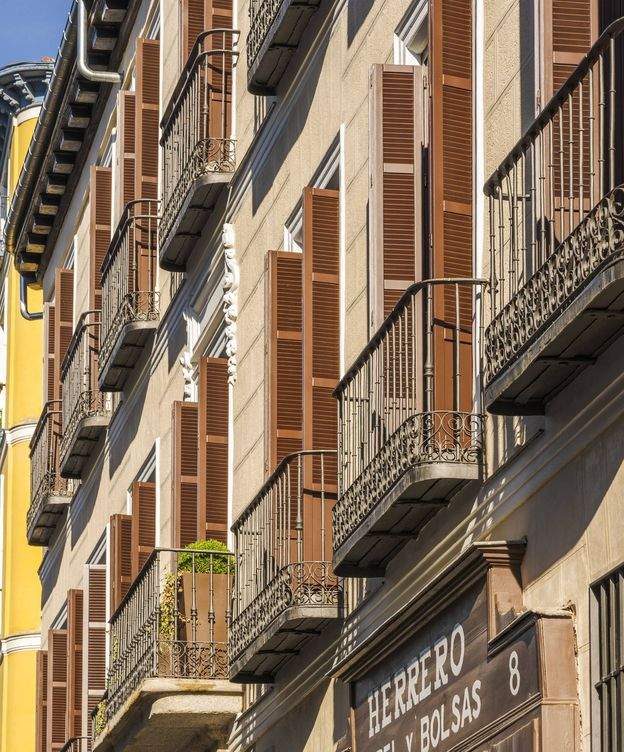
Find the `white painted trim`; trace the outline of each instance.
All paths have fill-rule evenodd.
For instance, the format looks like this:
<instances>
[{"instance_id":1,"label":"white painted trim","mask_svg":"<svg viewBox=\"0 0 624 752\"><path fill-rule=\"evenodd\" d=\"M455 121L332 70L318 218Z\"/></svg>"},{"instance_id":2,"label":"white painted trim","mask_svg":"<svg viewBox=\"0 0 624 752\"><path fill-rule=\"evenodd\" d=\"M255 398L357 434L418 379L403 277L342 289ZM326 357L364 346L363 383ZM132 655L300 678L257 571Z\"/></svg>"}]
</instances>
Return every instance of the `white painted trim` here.
<instances>
[{"instance_id":1,"label":"white painted trim","mask_svg":"<svg viewBox=\"0 0 624 752\"><path fill-rule=\"evenodd\" d=\"M403 65L421 65L421 60L413 54L409 47L410 44L419 33L421 33L423 25L427 22L428 12L428 0L415 0L402 19L395 31L393 41L393 63Z\"/></svg>"},{"instance_id":2,"label":"white painted trim","mask_svg":"<svg viewBox=\"0 0 624 752\"><path fill-rule=\"evenodd\" d=\"M8 446L12 446L18 443L29 442L34 433L37 424L33 422L31 423L26 423L18 425L5 429L6 442Z\"/></svg>"},{"instance_id":3,"label":"white painted trim","mask_svg":"<svg viewBox=\"0 0 624 752\"><path fill-rule=\"evenodd\" d=\"M162 522L162 513L161 504L162 500L161 489L161 462L160 451L161 441L160 436L156 436L154 443L153 456L154 457L155 503L155 547L162 547L162 532L161 528Z\"/></svg>"},{"instance_id":4,"label":"white painted trim","mask_svg":"<svg viewBox=\"0 0 624 752\"><path fill-rule=\"evenodd\" d=\"M339 373L342 378L345 372L346 330L346 192L347 188L346 181L346 160L345 156L346 128L345 123L341 123L339 131L338 144L339 203Z\"/></svg>"},{"instance_id":5,"label":"white painted trim","mask_svg":"<svg viewBox=\"0 0 624 752\"><path fill-rule=\"evenodd\" d=\"M27 651L33 651L41 649L41 633L25 633L3 637L0 643L1 656L9 655L13 653Z\"/></svg>"}]
</instances>

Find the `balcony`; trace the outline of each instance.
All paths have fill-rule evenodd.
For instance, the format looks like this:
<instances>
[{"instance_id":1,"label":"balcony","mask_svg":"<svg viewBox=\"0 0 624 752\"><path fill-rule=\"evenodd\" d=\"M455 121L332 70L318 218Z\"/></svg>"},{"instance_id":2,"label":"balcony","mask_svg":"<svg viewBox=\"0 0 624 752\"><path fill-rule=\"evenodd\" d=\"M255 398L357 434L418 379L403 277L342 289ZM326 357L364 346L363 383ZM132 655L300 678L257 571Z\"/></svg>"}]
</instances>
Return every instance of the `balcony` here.
<instances>
[{"instance_id":1,"label":"balcony","mask_svg":"<svg viewBox=\"0 0 624 752\"><path fill-rule=\"evenodd\" d=\"M121 391L129 374L148 345L158 325L159 311L159 298L155 286L157 261L156 257L158 222L158 201L141 199L131 202L126 206L110 245L102 266L102 300L101 327L102 343L99 355L99 370L98 383L100 391L111 392Z\"/></svg>"},{"instance_id":2,"label":"balcony","mask_svg":"<svg viewBox=\"0 0 624 752\"><path fill-rule=\"evenodd\" d=\"M109 657L106 696L95 715L93 749L102 752L123 749L127 752L149 749L183 749L189 752L226 748L228 736L236 715L241 709L241 690L228 682L227 638L230 620L231 589L234 569L233 554L175 549L156 549L150 556L110 621Z\"/></svg>"},{"instance_id":3,"label":"balcony","mask_svg":"<svg viewBox=\"0 0 624 752\"><path fill-rule=\"evenodd\" d=\"M624 326L624 210L623 111L619 104L624 92L622 53L624 18L608 28L484 186L489 202L491 283L489 321L484 341L485 406L492 413L515 415L543 414L549 401L588 367L622 334Z\"/></svg>"},{"instance_id":4,"label":"balcony","mask_svg":"<svg viewBox=\"0 0 624 752\"><path fill-rule=\"evenodd\" d=\"M98 359L101 325L99 311L87 311L80 317L63 363L61 372L63 401L62 410L62 436L60 448L60 473L63 478L81 478L84 469L95 449L100 438L105 432L109 422L111 411L110 396L101 392L98 387Z\"/></svg>"},{"instance_id":5,"label":"balcony","mask_svg":"<svg viewBox=\"0 0 624 752\"><path fill-rule=\"evenodd\" d=\"M91 752L91 740L87 737L73 737L65 742L65 743L59 752Z\"/></svg>"},{"instance_id":6,"label":"balcony","mask_svg":"<svg viewBox=\"0 0 624 752\"><path fill-rule=\"evenodd\" d=\"M475 292L483 280L452 280L426 280L410 287L336 388L339 413L338 482L339 494L333 515L334 571L341 576L382 576L387 564L407 541L417 538L424 526L468 484L481 478L483 433L482 417L473 411L473 359L472 326Z\"/></svg>"},{"instance_id":7,"label":"balcony","mask_svg":"<svg viewBox=\"0 0 624 752\"><path fill-rule=\"evenodd\" d=\"M163 209L159 232L159 262L163 268L172 271L184 271L189 257L223 188L229 183L235 168L235 142L231 137L232 76L238 53L234 50L239 34L238 30L216 29L204 33L199 36L162 119L163 181Z\"/></svg>"},{"instance_id":8,"label":"balcony","mask_svg":"<svg viewBox=\"0 0 624 752\"><path fill-rule=\"evenodd\" d=\"M62 410L60 401L50 401L45 404L41 415L30 443L31 481L31 502L27 515L27 538L30 545L47 546L62 513L71 500L73 489L71 482L61 477L59 470L59 451L61 440Z\"/></svg>"},{"instance_id":9,"label":"balcony","mask_svg":"<svg viewBox=\"0 0 624 752\"><path fill-rule=\"evenodd\" d=\"M251 93L263 95L273 95L291 58L298 48L310 18L320 5L320 0L251 0L249 8L250 28L247 40L248 88Z\"/></svg>"},{"instance_id":10,"label":"balcony","mask_svg":"<svg viewBox=\"0 0 624 752\"><path fill-rule=\"evenodd\" d=\"M281 666L313 636L319 634L327 620L338 619L342 612L342 585L331 569L331 514L336 498L336 453L331 451L294 453L284 458L251 503L233 525L236 543L237 577L229 644L231 681L242 683L270 683Z\"/></svg>"}]
</instances>

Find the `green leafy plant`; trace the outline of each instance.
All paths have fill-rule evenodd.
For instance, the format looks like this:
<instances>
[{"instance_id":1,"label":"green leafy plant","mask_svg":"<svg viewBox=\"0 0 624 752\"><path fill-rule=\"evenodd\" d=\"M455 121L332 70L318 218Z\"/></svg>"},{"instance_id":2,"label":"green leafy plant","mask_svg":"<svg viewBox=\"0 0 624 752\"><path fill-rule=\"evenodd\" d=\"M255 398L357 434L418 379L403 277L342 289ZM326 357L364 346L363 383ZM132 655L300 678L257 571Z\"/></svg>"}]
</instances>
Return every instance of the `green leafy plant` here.
<instances>
[{"instance_id":1,"label":"green leafy plant","mask_svg":"<svg viewBox=\"0 0 624 752\"><path fill-rule=\"evenodd\" d=\"M184 551L178 554L178 572L190 572L194 569L196 573L234 574L234 557L230 555L227 546L223 543L215 539L207 539L193 542L187 545ZM219 553L194 554L195 551L217 552Z\"/></svg>"},{"instance_id":2,"label":"green leafy plant","mask_svg":"<svg viewBox=\"0 0 624 752\"><path fill-rule=\"evenodd\" d=\"M159 608L159 638L164 641L171 641L175 639L176 620L189 622L190 618L186 618L178 611L177 596L180 586L180 578L182 573L191 573L194 568L195 573L234 574L234 561L225 544L215 539L208 539L188 544L183 551L178 554L178 568L176 573L168 573L165 577L161 592ZM198 551L210 553L193 553Z\"/></svg>"},{"instance_id":3,"label":"green leafy plant","mask_svg":"<svg viewBox=\"0 0 624 752\"><path fill-rule=\"evenodd\" d=\"M102 733L106 725L107 719L107 702L103 699L98 703L94 717L93 722L94 733L96 737Z\"/></svg>"}]
</instances>

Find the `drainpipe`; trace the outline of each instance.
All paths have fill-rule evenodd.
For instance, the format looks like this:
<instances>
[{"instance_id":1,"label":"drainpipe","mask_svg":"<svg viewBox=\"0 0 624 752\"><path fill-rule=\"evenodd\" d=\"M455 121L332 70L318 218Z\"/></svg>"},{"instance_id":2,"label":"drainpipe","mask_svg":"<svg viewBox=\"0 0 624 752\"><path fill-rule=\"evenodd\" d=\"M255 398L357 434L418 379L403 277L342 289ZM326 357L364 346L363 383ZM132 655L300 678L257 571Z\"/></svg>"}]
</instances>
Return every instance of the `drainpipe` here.
<instances>
[{"instance_id":1,"label":"drainpipe","mask_svg":"<svg viewBox=\"0 0 624 752\"><path fill-rule=\"evenodd\" d=\"M84 0L77 0L78 12L77 47L77 68L80 75L86 79L94 82L114 84L121 84L121 76L118 72L110 71L97 71L89 68L87 61L87 38L88 20Z\"/></svg>"},{"instance_id":2,"label":"drainpipe","mask_svg":"<svg viewBox=\"0 0 624 752\"><path fill-rule=\"evenodd\" d=\"M43 312L30 312L28 309L28 281L34 281L32 278L29 280L26 275L20 273L20 312L23 318L29 321L39 320L43 318Z\"/></svg>"}]
</instances>

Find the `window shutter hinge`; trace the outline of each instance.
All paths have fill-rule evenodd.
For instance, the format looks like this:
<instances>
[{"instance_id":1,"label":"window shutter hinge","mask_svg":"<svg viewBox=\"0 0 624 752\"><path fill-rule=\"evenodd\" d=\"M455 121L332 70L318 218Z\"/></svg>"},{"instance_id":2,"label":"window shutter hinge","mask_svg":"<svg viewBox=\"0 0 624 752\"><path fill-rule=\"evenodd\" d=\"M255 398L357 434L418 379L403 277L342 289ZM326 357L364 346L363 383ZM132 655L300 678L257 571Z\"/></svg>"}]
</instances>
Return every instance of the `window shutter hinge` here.
<instances>
[{"instance_id":1,"label":"window shutter hinge","mask_svg":"<svg viewBox=\"0 0 624 752\"><path fill-rule=\"evenodd\" d=\"M541 97L541 91L537 89L536 96L536 112L540 112L542 108Z\"/></svg>"}]
</instances>

